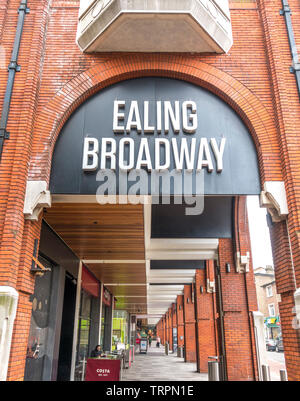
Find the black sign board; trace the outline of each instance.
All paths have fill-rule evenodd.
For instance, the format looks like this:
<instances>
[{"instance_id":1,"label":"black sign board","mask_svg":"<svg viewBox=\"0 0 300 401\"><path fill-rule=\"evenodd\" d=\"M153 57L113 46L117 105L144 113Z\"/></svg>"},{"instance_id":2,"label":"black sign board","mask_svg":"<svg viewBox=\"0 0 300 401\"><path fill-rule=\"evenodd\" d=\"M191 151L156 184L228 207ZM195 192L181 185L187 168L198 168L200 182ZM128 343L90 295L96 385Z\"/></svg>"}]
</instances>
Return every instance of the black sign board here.
<instances>
[{"instance_id":1,"label":"black sign board","mask_svg":"<svg viewBox=\"0 0 300 401\"><path fill-rule=\"evenodd\" d=\"M135 178L141 174L144 178L159 173L164 174L173 173L182 176L186 173L194 179L189 183L187 178L183 178L191 194L199 194L196 177L205 179L203 190L206 195L252 195L261 193L256 152L251 136L239 116L221 99L204 89L184 81L162 78L141 78L121 82L103 90L89 99L76 110L62 129L56 144L53 157L50 189L52 194L95 194L101 185L104 192L107 181L115 179L114 187L117 194L128 194L129 188L133 188L141 178ZM137 190L136 194L177 194L177 188L172 178L170 188L164 186L163 180L159 179L159 190L154 189L150 177L147 185ZM111 172L111 176L104 173Z\"/></svg>"}]
</instances>

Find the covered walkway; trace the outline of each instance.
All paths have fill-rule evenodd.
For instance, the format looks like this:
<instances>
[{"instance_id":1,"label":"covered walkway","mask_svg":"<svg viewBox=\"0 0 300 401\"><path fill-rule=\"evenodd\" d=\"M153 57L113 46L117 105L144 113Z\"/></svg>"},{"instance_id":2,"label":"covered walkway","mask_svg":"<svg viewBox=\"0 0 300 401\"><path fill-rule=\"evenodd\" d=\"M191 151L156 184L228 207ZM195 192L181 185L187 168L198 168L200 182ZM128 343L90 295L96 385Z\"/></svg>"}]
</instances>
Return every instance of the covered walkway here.
<instances>
[{"instance_id":1,"label":"covered walkway","mask_svg":"<svg viewBox=\"0 0 300 401\"><path fill-rule=\"evenodd\" d=\"M153 346L149 349L147 354L136 353L134 362L130 369L123 370L122 381L208 381L208 374L201 374L196 372L196 363L185 363L183 358L179 358L174 354L165 355L163 346L159 350Z\"/></svg>"}]
</instances>

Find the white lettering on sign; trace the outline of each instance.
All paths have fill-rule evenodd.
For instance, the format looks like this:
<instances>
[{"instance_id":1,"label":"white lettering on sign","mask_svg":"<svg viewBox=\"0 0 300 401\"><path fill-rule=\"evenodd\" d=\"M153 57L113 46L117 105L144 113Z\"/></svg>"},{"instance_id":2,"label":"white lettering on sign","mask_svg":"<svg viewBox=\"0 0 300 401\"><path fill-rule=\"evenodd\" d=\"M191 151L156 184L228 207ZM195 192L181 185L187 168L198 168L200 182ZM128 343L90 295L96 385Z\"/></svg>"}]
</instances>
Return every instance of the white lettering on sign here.
<instances>
[{"instance_id":1,"label":"white lettering on sign","mask_svg":"<svg viewBox=\"0 0 300 401\"><path fill-rule=\"evenodd\" d=\"M108 369L97 369L96 372L99 373L106 374L110 374L110 370Z\"/></svg>"},{"instance_id":2,"label":"white lettering on sign","mask_svg":"<svg viewBox=\"0 0 300 401\"><path fill-rule=\"evenodd\" d=\"M115 100L113 110L113 132L117 135L121 134L125 135L120 139L103 137L100 141L96 138L88 137L84 138L82 170L86 171L105 170L114 170L118 168L122 171L130 171L134 169L138 171L142 169L161 171L170 169L172 159L177 171L187 170L191 172L206 169L210 173L214 171L214 159L217 173L223 172L223 159L226 143L226 138L195 138L190 136L196 133L198 127L197 104L193 101L183 101L180 106L180 101L158 101L151 105L149 101L143 101L143 112L137 100L127 102L123 100ZM128 136L133 131L140 135L145 134L138 141ZM171 140L161 134L168 135L171 127L175 135ZM158 137L151 140L152 145L150 146L148 135L154 135L155 131ZM176 136L180 133L181 127L184 134L189 136L181 138ZM151 119L150 107L155 115L156 112L156 120ZM154 142L154 154L150 155Z\"/></svg>"},{"instance_id":3,"label":"white lettering on sign","mask_svg":"<svg viewBox=\"0 0 300 401\"><path fill-rule=\"evenodd\" d=\"M126 106L126 101L122 100L114 100L113 125L113 131L116 133L123 133L126 131L128 134L131 130L135 130L139 133L143 131L146 133L155 133L155 128L159 134L162 130L162 123L164 123L164 132L168 133L172 124L174 132L179 134L181 122L182 120L183 131L186 133L191 134L195 133L198 125L197 116L197 106L195 102L191 101L184 101L180 111L180 102L175 100L174 105L169 101L157 101L155 109L156 111L156 126L150 124L150 101L143 101L144 113L144 119L143 130L142 127L140 106L136 100L130 102L128 117L125 125L125 114L124 110ZM123 125L119 124L123 121Z\"/></svg>"},{"instance_id":4,"label":"white lettering on sign","mask_svg":"<svg viewBox=\"0 0 300 401\"><path fill-rule=\"evenodd\" d=\"M164 138L155 138L155 144L154 161L151 157L147 138L142 138L139 145L131 138L124 138L120 140L118 152L118 160L119 168L124 171L129 171L133 169L139 170L144 167L150 172L153 168L159 171L170 168L171 154L173 155L176 170L181 172L184 168L191 172L195 169L199 171L205 168L210 172L214 171L213 160L213 156L216 162L217 172L222 172L223 168L223 158L226 142L226 138L222 138L219 146L215 138L211 138L209 142L207 138L202 138L198 141L194 137L188 145L187 138L182 138L179 142L175 137L170 141ZM100 164L101 170L109 169L116 170L117 141L113 138L102 138L100 144L97 138L85 138L84 143L83 162L82 167L84 171L93 171L98 169ZM125 146L128 145L129 153L129 160L125 160ZM137 157L135 161L135 147L138 146ZM162 160L161 149L164 156L164 160Z\"/></svg>"}]
</instances>

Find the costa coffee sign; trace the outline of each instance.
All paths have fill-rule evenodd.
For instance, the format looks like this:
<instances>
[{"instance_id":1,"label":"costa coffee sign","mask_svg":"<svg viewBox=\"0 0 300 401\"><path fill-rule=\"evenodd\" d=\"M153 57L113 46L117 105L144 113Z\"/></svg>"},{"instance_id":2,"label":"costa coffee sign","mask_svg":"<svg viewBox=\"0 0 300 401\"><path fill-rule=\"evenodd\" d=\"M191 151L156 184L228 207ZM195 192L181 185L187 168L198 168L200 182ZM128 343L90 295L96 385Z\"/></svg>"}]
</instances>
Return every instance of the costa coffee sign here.
<instances>
[{"instance_id":1,"label":"costa coffee sign","mask_svg":"<svg viewBox=\"0 0 300 401\"><path fill-rule=\"evenodd\" d=\"M86 369L85 381L119 381L120 379L121 364L121 360L96 359L88 359Z\"/></svg>"}]
</instances>

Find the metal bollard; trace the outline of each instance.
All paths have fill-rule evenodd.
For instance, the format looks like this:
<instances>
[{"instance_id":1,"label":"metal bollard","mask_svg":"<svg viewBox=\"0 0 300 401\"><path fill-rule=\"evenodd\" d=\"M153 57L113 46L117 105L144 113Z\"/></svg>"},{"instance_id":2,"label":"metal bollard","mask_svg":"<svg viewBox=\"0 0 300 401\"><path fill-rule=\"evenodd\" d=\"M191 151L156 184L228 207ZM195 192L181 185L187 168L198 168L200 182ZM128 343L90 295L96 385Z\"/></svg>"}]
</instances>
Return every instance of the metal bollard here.
<instances>
[{"instance_id":1,"label":"metal bollard","mask_svg":"<svg viewBox=\"0 0 300 401\"><path fill-rule=\"evenodd\" d=\"M220 381L219 372L219 363L216 361L208 361L208 381Z\"/></svg>"},{"instance_id":2,"label":"metal bollard","mask_svg":"<svg viewBox=\"0 0 300 401\"><path fill-rule=\"evenodd\" d=\"M268 381L272 380L270 378L270 369L268 365L262 365L262 375L263 381Z\"/></svg>"},{"instance_id":3,"label":"metal bollard","mask_svg":"<svg viewBox=\"0 0 300 401\"><path fill-rule=\"evenodd\" d=\"M283 381L288 381L287 378L287 374L286 370L280 370L280 380Z\"/></svg>"},{"instance_id":4,"label":"metal bollard","mask_svg":"<svg viewBox=\"0 0 300 401\"><path fill-rule=\"evenodd\" d=\"M169 353L169 346L168 342L165 342L165 354L168 355Z\"/></svg>"}]
</instances>

